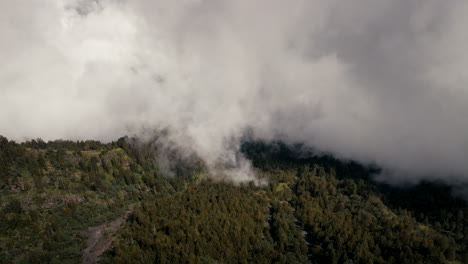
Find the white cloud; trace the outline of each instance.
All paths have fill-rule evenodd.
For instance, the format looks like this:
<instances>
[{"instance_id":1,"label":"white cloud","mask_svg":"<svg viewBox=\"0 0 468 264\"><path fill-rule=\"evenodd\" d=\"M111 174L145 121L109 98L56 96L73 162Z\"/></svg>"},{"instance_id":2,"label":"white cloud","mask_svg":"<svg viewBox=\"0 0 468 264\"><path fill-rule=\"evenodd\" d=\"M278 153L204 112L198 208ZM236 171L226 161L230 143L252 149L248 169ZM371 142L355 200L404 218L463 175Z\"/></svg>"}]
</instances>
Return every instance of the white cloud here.
<instances>
[{"instance_id":1,"label":"white cloud","mask_svg":"<svg viewBox=\"0 0 468 264\"><path fill-rule=\"evenodd\" d=\"M395 173L382 175L387 180L394 180L392 175L413 175L414 179L427 176L466 179L468 146L468 112L467 75L468 55L464 50L468 42L468 34L466 30L468 5L463 1L383 1L360 0L351 2L315 0L311 1L249 1L207 0L201 1L100 0L34 1L18 0L13 3L0 3L0 133L18 140L39 137L46 139L65 138L92 138L110 140L143 127L171 127L173 139L183 147L195 151L211 165L222 159L236 161L236 146L225 142L236 142L246 128L252 128L257 136L267 139L281 137L285 140L302 141L315 148L366 163L374 162ZM249 167L239 160L244 170Z\"/></svg>"}]
</instances>

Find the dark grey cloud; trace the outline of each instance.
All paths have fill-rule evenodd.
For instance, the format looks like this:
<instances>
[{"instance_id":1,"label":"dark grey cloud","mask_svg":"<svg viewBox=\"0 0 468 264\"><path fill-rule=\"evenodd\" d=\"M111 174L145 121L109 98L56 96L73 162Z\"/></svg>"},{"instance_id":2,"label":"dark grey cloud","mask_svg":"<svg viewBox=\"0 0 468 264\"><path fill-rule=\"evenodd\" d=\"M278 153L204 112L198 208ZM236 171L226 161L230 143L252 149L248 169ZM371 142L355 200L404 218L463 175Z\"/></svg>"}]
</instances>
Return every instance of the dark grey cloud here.
<instances>
[{"instance_id":1,"label":"dark grey cloud","mask_svg":"<svg viewBox=\"0 0 468 264\"><path fill-rule=\"evenodd\" d=\"M377 163L386 169L380 178L387 181L410 181L430 177L458 181L466 180L468 148L468 55L465 51L468 42L467 19L468 3L461 0L438 1L432 0L360 0L349 2L334 0L265 1L189 0L182 1L118 0L52 0L36 1L19 0L12 3L0 3L0 134L20 140L36 137L53 138L93 138L109 140L126 133L140 134L143 128L170 128L171 142L199 155L213 168L218 163L237 164L240 169L228 171L238 181L253 178L248 162L239 157L236 144L245 130L250 127L256 136L266 139L280 138L292 142L301 141L319 150L366 163Z\"/></svg>"}]
</instances>

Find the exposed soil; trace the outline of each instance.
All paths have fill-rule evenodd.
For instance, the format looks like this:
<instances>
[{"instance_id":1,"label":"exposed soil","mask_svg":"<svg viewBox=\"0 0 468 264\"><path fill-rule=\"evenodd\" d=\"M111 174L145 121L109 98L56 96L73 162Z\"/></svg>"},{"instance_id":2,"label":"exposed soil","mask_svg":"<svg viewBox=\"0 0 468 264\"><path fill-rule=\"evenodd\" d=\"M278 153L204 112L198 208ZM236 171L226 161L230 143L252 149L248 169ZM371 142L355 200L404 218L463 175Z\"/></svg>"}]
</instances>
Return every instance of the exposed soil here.
<instances>
[{"instance_id":1,"label":"exposed soil","mask_svg":"<svg viewBox=\"0 0 468 264\"><path fill-rule=\"evenodd\" d=\"M132 204L129 208L124 215L110 222L105 223L98 226L92 227L87 230L86 233L88 237L87 244L87 248L83 252L83 263L88 264L97 263L101 255L107 250L111 247L112 243L117 237L117 233L122 227L128 217L133 210L134 206Z\"/></svg>"}]
</instances>

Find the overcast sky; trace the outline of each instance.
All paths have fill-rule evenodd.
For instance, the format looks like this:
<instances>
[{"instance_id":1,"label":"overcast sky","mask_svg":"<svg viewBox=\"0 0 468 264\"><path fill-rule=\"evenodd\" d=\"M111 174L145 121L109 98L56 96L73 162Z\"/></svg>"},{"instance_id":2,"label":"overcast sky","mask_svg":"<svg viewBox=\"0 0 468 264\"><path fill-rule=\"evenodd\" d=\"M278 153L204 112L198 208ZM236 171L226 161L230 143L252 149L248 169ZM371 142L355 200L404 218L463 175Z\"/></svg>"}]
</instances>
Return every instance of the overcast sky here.
<instances>
[{"instance_id":1,"label":"overcast sky","mask_svg":"<svg viewBox=\"0 0 468 264\"><path fill-rule=\"evenodd\" d=\"M196 152L210 164L223 160L235 160L238 140L246 128L251 128L259 138L303 142L316 149L365 163L377 163L386 170L379 178L392 182L428 178L438 178L453 181L468 179L468 6L466 0L339 0L191 0L169 1L147 0L17 0L0 2L0 134L19 141L39 137L46 139L85 139L114 140L125 134L136 134L155 127L170 127L174 141L182 147ZM248 169L248 163L239 165Z\"/></svg>"}]
</instances>

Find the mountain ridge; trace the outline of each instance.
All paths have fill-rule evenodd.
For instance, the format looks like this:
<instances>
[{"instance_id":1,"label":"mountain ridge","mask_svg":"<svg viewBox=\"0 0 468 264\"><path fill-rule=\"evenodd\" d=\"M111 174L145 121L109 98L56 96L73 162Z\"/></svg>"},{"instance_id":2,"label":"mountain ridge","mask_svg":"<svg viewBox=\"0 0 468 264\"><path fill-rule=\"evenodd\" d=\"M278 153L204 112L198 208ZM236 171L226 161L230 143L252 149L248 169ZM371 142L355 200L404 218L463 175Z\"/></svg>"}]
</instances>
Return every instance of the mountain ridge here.
<instances>
[{"instance_id":1,"label":"mountain ridge","mask_svg":"<svg viewBox=\"0 0 468 264\"><path fill-rule=\"evenodd\" d=\"M101 263L155 262L162 263L169 261L199 263L221 262L296 263L467 263L468 207L466 202L452 195L450 187L441 183L425 182L403 189L374 182L371 175L378 171L351 161L343 162L329 156L297 155L293 147L280 142L249 141L242 144L241 151L251 162L258 177L266 180L267 186L257 186L252 183L233 184L209 177L208 167L197 157L185 158L177 155L177 150L167 153L153 141L125 137L107 144L96 141L55 141L45 142L38 140L16 143L1 137L0 142L0 190L2 227L0 231L0 261L7 263L19 262L42 263L80 263L86 246L86 237L81 235L84 230L118 218L125 212L130 204L136 205L111 247L102 257ZM162 167L157 158L164 154L170 163Z\"/></svg>"}]
</instances>

